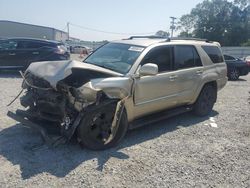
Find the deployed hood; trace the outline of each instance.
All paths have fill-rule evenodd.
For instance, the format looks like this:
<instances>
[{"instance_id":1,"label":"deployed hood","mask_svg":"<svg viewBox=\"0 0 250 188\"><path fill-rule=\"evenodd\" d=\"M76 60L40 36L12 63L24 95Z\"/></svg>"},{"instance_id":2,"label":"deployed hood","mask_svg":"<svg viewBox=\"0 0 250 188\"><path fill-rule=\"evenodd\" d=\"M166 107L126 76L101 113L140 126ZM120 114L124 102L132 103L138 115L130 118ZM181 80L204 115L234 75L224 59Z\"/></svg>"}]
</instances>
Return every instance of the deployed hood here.
<instances>
[{"instance_id":1,"label":"deployed hood","mask_svg":"<svg viewBox=\"0 0 250 188\"><path fill-rule=\"evenodd\" d=\"M88 72L88 75L95 76L93 73L98 73L99 77L102 77L99 75L107 75L103 77L107 77L108 74L110 77L115 76L122 76L122 74L113 71L100 67L94 65L81 62L72 60L69 60L65 61L53 61L39 62L35 62L31 64L30 65L26 71L26 73L28 72L32 74L49 82L52 87L56 88L57 83L62 80L71 75L73 70L79 70L77 71L83 70L83 75L84 77L84 72Z\"/></svg>"}]
</instances>

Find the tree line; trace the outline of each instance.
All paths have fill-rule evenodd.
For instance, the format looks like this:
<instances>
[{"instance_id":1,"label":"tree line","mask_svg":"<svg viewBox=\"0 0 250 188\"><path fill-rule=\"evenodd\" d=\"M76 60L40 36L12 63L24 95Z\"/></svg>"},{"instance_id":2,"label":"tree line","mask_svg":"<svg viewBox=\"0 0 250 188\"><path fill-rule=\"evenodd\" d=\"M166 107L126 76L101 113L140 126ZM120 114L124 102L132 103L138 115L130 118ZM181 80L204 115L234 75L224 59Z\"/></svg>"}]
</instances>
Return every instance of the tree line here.
<instances>
[{"instance_id":1,"label":"tree line","mask_svg":"<svg viewBox=\"0 0 250 188\"><path fill-rule=\"evenodd\" d=\"M176 29L179 33L179 37L184 37L205 38L212 41L216 41L220 42L224 46L250 46L250 0L236 0L232 1L222 0L205 0L201 3L197 4L195 8L192 9L190 13L185 15L181 16L177 25ZM158 35L163 33L156 32ZM166 31L165 35L168 34Z\"/></svg>"}]
</instances>

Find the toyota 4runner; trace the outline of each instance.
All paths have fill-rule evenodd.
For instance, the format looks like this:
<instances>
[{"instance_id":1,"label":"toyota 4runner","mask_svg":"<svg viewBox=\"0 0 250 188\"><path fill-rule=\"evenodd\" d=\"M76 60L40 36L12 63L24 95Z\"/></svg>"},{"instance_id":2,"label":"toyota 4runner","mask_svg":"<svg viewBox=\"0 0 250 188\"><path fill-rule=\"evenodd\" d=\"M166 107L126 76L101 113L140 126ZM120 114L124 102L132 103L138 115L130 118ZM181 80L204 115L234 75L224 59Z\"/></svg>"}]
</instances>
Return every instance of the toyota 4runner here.
<instances>
[{"instance_id":1,"label":"toyota 4runner","mask_svg":"<svg viewBox=\"0 0 250 188\"><path fill-rule=\"evenodd\" d=\"M110 42L99 48L82 62L74 61L37 62L31 64L23 75L24 80L22 86L25 93L20 99L21 104L26 110L18 110L14 113L8 112L9 116L18 121L29 126L38 128L47 143L53 143L42 125L55 126L60 130L60 138L66 142L75 134L79 142L88 149L99 150L110 148L121 141L127 130L146 124L154 122L167 117L191 110L198 116L205 116L210 113L217 99L217 91L224 87L227 81L227 70L219 43L200 39L160 38L153 36L145 37L135 36L127 39Z\"/></svg>"}]
</instances>

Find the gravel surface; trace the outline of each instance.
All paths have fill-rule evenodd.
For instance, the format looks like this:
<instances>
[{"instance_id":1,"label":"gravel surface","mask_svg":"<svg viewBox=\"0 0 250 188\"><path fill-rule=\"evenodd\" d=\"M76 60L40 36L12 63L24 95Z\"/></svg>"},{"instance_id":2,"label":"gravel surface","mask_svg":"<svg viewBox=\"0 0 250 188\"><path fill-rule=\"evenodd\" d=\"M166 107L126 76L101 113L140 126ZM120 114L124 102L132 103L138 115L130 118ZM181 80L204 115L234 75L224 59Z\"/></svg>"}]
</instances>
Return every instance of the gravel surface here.
<instances>
[{"instance_id":1,"label":"gravel surface","mask_svg":"<svg viewBox=\"0 0 250 188\"><path fill-rule=\"evenodd\" d=\"M83 149L75 142L50 149L43 145L39 134L19 124L6 116L7 110L14 110L20 106L18 100L11 107L5 107L20 91L21 78L17 74L9 73L0 73L0 165L0 187L250 187L250 75L243 77L239 81L229 82L223 90L219 92L218 99L211 116L203 118L198 118L189 113L177 116L164 121L129 132L121 144L117 147L106 151L94 152Z\"/></svg>"}]
</instances>

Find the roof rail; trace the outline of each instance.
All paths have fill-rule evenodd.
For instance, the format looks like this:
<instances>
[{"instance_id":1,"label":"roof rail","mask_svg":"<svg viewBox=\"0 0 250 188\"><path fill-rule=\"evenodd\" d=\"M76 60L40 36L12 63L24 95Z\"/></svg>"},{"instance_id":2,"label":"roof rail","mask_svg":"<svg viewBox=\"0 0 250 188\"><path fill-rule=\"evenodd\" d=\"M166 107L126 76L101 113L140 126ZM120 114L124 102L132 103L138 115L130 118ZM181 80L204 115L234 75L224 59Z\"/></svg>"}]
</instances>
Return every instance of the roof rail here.
<instances>
[{"instance_id":1,"label":"roof rail","mask_svg":"<svg viewBox=\"0 0 250 188\"><path fill-rule=\"evenodd\" d=\"M124 40L130 40L138 38L142 38L155 39L167 39L167 37L155 36L157 35L153 35L149 36L132 36L127 39Z\"/></svg>"},{"instance_id":2,"label":"roof rail","mask_svg":"<svg viewBox=\"0 0 250 188\"><path fill-rule=\"evenodd\" d=\"M165 37L153 35L149 35L151 36L132 36L126 39L123 40L130 40L138 38L139 39L143 38L148 39L166 39L167 42L170 42L172 40L190 40L197 41L212 42L207 39L198 38L184 37Z\"/></svg>"},{"instance_id":3,"label":"roof rail","mask_svg":"<svg viewBox=\"0 0 250 188\"><path fill-rule=\"evenodd\" d=\"M186 37L172 37L167 39L169 40L167 41L176 40L191 40L198 41L211 42L207 39L196 38Z\"/></svg>"}]
</instances>

